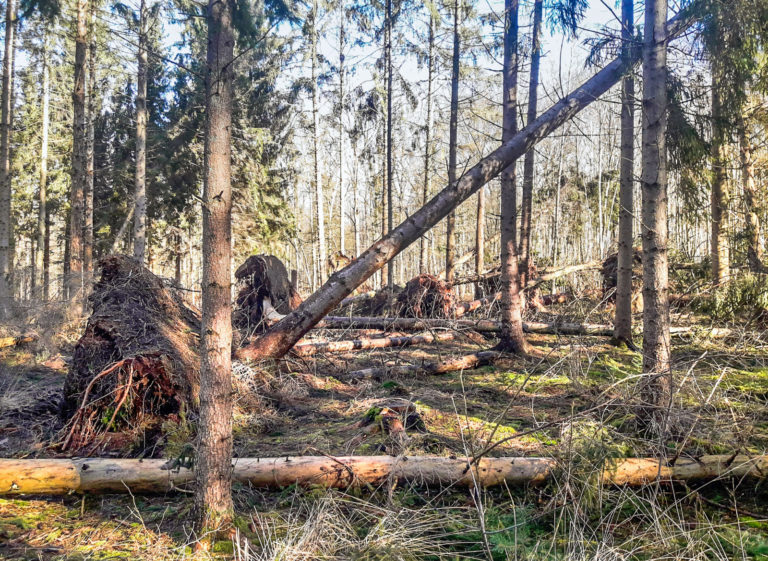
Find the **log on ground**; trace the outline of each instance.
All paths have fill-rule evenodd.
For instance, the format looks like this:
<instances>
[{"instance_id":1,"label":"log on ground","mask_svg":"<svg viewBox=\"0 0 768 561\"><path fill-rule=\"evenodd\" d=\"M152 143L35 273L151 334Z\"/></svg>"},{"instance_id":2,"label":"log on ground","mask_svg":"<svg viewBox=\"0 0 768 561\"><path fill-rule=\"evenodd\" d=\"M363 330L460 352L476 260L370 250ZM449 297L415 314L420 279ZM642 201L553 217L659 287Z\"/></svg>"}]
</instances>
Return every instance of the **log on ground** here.
<instances>
[{"instance_id":1,"label":"log on ground","mask_svg":"<svg viewBox=\"0 0 768 561\"><path fill-rule=\"evenodd\" d=\"M433 486L487 487L501 485L541 484L558 473L557 461L551 458L517 457L471 459L427 456L361 456L353 457L302 456L273 458L242 458L233 460L233 480L256 487L280 489L294 484L343 488L387 484L394 482ZM82 458L78 459L0 459L0 495L38 494L61 495L73 492L86 493L166 493L194 482L194 471L161 459L127 459ZM743 478L765 478L768 473L768 456L713 455L694 458L680 458L672 465L654 458L633 458L609 460L602 471L602 484L638 486L656 482L709 480L722 477Z\"/></svg>"}]
</instances>

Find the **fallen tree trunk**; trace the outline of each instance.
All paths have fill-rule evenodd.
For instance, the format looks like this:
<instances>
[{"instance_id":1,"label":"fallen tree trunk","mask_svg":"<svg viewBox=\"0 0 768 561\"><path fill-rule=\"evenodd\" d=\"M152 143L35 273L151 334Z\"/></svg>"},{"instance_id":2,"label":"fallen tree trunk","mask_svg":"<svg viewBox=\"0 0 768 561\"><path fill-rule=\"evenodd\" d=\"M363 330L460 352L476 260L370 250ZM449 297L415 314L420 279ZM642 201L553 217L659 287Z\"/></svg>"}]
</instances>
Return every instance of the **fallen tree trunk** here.
<instances>
[{"instance_id":1,"label":"fallen tree trunk","mask_svg":"<svg viewBox=\"0 0 768 561\"><path fill-rule=\"evenodd\" d=\"M591 270L600 270L602 266L602 260L598 259L585 263L567 266L550 271L543 271L537 278L529 280L526 284L525 290L530 290L546 282L549 282L573 273Z\"/></svg>"},{"instance_id":2,"label":"fallen tree trunk","mask_svg":"<svg viewBox=\"0 0 768 561\"><path fill-rule=\"evenodd\" d=\"M471 369L491 363L500 358L504 357L504 353L493 351L481 351L444 361L427 363L420 365L398 365L386 367L376 367L347 372L346 377L359 380L377 378L394 374L422 373L435 375Z\"/></svg>"},{"instance_id":3,"label":"fallen tree trunk","mask_svg":"<svg viewBox=\"0 0 768 561\"><path fill-rule=\"evenodd\" d=\"M343 299L338 306L342 307L360 301L370 298L374 297L377 293L377 291L374 290L366 292L357 295L348 297Z\"/></svg>"},{"instance_id":4,"label":"fallen tree trunk","mask_svg":"<svg viewBox=\"0 0 768 561\"><path fill-rule=\"evenodd\" d=\"M35 334L28 334L23 336L15 337L8 337L0 338L0 349L21 345L38 341L39 337Z\"/></svg>"},{"instance_id":5,"label":"fallen tree trunk","mask_svg":"<svg viewBox=\"0 0 768 561\"><path fill-rule=\"evenodd\" d=\"M459 304L453 309L453 317L458 318L464 315L480 308L494 303L499 300L501 300L502 294L501 292L497 292L491 296Z\"/></svg>"},{"instance_id":6,"label":"fallen tree trunk","mask_svg":"<svg viewBox=\"0 0 768 561\"><path fill-rule=\"evenodd\" d=\"M453 340L459 335L454 332L443 332L443 333L408 336L383 337L377 338L368 337L351 340L314 342L303 343L294 346L291 352L297 356L309 356L317 354L345 352L356 350L375 349L393 347L402 347ZM250 358L247 353L243 353L239 351L247 351L250 347L244 347L236 353L238 358Z\"/></svg>"},{"instance_id":7,"label":"fallen tree trunk","mask_svg":"<svg viewBox=\"0 0 768 561\"><path fill-rule=\"evenodd\" d=\"M308 456L271 458L242 458L233 460L233 480L256 487L281 488L296 484L343 488L362 485L377 485L392 482L438 486L454 485L462 487L533 484L543 483L557 472L557 461L550 458L482 458L470 464L470 459L426 456L364 456L352 457ZM119 459L92 458L88 459L0 459L0 495L36 494L61 495L73 492L86 493L165 493L194 482L194 471L160 459ZM653 458L618 459L604 468L602 475L602 484L637 486L659 481L690 481L729 477L740 478L745 477L764 478L768 472L768 456L718 455L687 459L680 458L672 466Z\"/></svg>"},{"instance_id":8,"label":"fallen tree trunk","mask_svg":"<svg viewBox=\"0 0 768 561\"><path fill-rule=\"evenodd\" d=\"M632 56L617 58L575 90L560 100L508 141L465 172L459 180L443 189L426 204L343 269L336 273L298 308L259 338L258 352L252 354L253 358L277 358L287 353L296 342L358 286L449 214L454 209L539 142L613 87L641 58L640 48L632 51ZM677 15L668 22L668 38L673 38L689 27L691 22L687 12Z\"/></svg>"}]
</instances>

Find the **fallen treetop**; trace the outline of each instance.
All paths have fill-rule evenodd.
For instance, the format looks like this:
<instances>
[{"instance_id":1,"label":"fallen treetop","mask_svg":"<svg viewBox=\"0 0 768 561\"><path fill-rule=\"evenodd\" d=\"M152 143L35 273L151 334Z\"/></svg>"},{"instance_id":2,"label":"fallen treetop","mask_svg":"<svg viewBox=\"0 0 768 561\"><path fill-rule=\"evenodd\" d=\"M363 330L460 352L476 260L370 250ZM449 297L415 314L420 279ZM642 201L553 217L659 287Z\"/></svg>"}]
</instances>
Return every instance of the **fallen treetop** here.
<instances>
[{"instance_id":1,"label":"fallen treetop","mask_svg":"<svg viewBox=\"0 0 768 561\"><path fill-rule=\"evenodd\" d=\"M557 461L553 459L518 457L470 459L428 456L359 456L355 457L307 456L306 457L244 458L233 460L233 480L257 487L281 488L296 484L342 488L364 485L378 485L392 481L437 486L455 485L464 487L501 485L540 484L557 473ZM61 495L73 492L106 493L164 493L194 482L194 471L183 467L173 468L171 463L161 459L127 459L83 458L79 459L0 459L0 495L35 494ZM657 481L686 481L731 477L746 477L763 478L768 474L768 456L714 455L695 458L680 458L671 465L654 458L633 458L609 460L602 472L602 484L638 486Z\"/></svg>"},{"instance_id":2,"label":"fallen treetop","mask_svg":"<svg viewBox=\"0 0 768 561\"><path fill-rule=\"evenodd\" d=\"M539 142L613 87L641 58L641 49L633 49L629 58L621 56L610 63L579 87L556 103L512 138L468 170L460 179L444 188L426 204L348 265L330 277L328 281L296 310L284 318L259 338L258 352L253 358L277 358L288 352L295 343L358 286L449 214L454 209ZM691 24L688 14L682 12L667 22L669 39L675 38Z\"/></svg>"}]
</instances>

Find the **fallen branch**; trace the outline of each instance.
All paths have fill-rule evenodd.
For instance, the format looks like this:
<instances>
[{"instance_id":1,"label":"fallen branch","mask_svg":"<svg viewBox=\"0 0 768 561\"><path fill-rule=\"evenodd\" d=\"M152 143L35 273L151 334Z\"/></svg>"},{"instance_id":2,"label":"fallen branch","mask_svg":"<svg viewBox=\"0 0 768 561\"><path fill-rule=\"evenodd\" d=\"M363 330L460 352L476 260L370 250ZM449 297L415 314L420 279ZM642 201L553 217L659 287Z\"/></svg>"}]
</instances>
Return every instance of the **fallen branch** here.
<instances>
[{"instance_id":1,"label":"fallen branch","mask_svg":"<svg viewBox=\"0 0 768 561\"><path fill-rule=\"evenodd\" d=\"M557 461L550 458L481 458L471 467L467 458L456 458L425 456L369 456L347 457L308 456L271 458L242 458L233 460L233 480L256 487L281 488L296 484L343 488L364 484L375 485L393 482L439 486L452 485L467 487L480 486L539 484L556 474ZM194 482L194 471L183 467L169 469L172 463L161 459L129 459L83 458L74 459L0 459L0 495L33 494L61 495L73 492L87 493L164 493ZM603 469L602 484L641 486L652 482L689 481L729 477L764 478L768 472L768 456L718 455L686 459L679 459L671 466L654 458L638 458L618 459Z\"/></svg>"},{"instance_id":2,"label":"fallen branch","mask_svg":"<svg viewBox=\"0 0 768 561\"><path fill-rule=\"evenodd\" d=\"M38 341L39 337L37 334L27 334L22 336L16 337L8 337L0 338L0 349L21 345Z\"/></svg>"}]
</instances>

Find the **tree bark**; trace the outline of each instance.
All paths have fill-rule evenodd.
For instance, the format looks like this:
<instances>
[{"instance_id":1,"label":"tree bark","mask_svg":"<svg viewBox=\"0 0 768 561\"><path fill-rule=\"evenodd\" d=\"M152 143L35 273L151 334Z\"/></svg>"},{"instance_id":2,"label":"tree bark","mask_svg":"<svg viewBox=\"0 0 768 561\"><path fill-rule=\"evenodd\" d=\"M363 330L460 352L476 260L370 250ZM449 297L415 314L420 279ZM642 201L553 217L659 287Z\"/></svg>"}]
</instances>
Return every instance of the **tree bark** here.
<instances>
[{"instance_id":1,"label":"tree bark","mask_svg":"<svg viewBox=\"0 0 768 561\"><path fill-rule=\"evenodd\" d=\"M317 237L318 259L317 266L320 285L327 280L327 258L324 207L324 199L322 179L322 161L319 153L320 147L320 117L319 113L320 109L318 74L318 31L319 5L317 0L313 0L312 6L311 53L312 104L313 126L313 141L314 189L316 223L317 227Z\"/></svg>"},{"instance_id":2,"label":"tree bark","mask_svg":"<svg viewBox=\"0 0 768 561\"><path fill-rule=\"evenodd\" d=\"M502 298L501 311L502 332L500 338L500 348L517 353L525 353L529 349L522 328L522 312L523 306L521 294L522 282L519 271L517 240L517 204L516 161L514 160L501 172L501 249L500 253ZM503 71L503 116L502 145L513 139L517 133L517 110L519 7L519 0L505 0L504 64Z\"/></svg>"},{"instance_id":3,"label":"tree bark","mask_svg":"<svg viewBox=\"0 0 768 561\"><path fill-rule=\"evenodd\" d=\"M344 124L343 120L344 116L344 67L345 57L344 53L345 43L345 18L344 1L340 0L339 5L340 9L339 26L339 120L338 124L339 140L339 148L338 152L339 156L339 251L343 256L345 253L345 207L344 184L344 167L346 163L344 157Z\"/></svg>"},{"instance_id":4,"label":"tree bark","mask_svg":"<svg viewBox=\"0 0 768 561\"><path fill-rule=\"evenodd\" d=\"M758 193L755 181L755 175L752 144L747 126L746 120L742 114L738 127L740 146L741 176L744 195L744 201L747 218L746 222L747 252L747 260L750 271L757 273L766 272L762 262L762 253L760 241L760 219L757 205Z\"/></svg>"},{"instance_id":5,"label":"tree bark","mask_svg":"<svg viewBox=\"0 0 768 561\"><path fill-rule=\"evenodd\" d=\"M7 0L6 6L4 52L2 75L2 91L0 95L0 248L0 320L10 315L13 303L13 286L12 282L13 262L13 228L11 210L12 189L10 172L11 160L11 143L13 96L13 63L15 47L14 35L16 26L16 6L14 0Z\"/></svg>"},{"instance_id":6,"label":"tree bark","mask_svg":"<svg viewBox=\"0 0 768 561\"><path fill-rule=\"evenodd\" d=\"M530 246L532 211L532 199L534 183L535 159L535 151L532 147L525 155L524 164L519 247L521 286L524 286L528 275L530 259ZM535 0L533 18L532 41L531 63L528 98L527 123L531 123L535 121L537 115L539 76L541 56L541 44L543 9L543 0Z\"/></svg>"},{"instance_id":7,"label":"tree bark","mask_svg":"<svg viewBox=\"0 0 768 561\"><path fill-rule=\"evenodd\" d=\"M451 88L449 132L448 181L452 186L456 182L457 166L457 149L458 99L460 74L460 29L459 24L460 0L454 0L453 11L454 24L453 29L453 42ZM456 220L455 209L452 209L448 216L446 226L446 257L445 278L447 283L452 283L455 276L456 240Z\"/></svg>"},{"instance_id":8,"label":"tree bark","mask_svg":"<svg viewBox=\"0 0 768 561\"><path fill-rule=\"evenodd\" d=\"M231 149L233 57L234 38L231 3L209 0L207 11L208 36L206 82L205 166L203 204L203 247L200 414L197 444L195 505L198 536L204 536L205 532L225 530L232 520L233 506L231 495L232 433L232 394L231 371L232 328L231 317Z\"/></svg>"},{"instance_id":9,"label":"tree bark","mask_svg":"<svg viewBox=\"0 0 768 561\"><path fill-rule=\"evenodd\" d=\"M720 63L716 60L712 60L712 141L711 147L712 169L711 210L712 217L711 232L711 244L712 276L714 285L718 286L727 281L730 273L729 252L727 235L729 204L729 192L726 168L727 157L725 153L726 143L723 111L720 93L720 88L729 87L724 82L720 68Z\"/></svg>"},{"instance_id":10,"label":"tree bark","mask_svg":"<svg viewBox=\"0 0 768 561\"><path fill-rule=\"evenodd\" d=\"M425 133L424 170L422 198L422 206L427 203L431 186L431 165L432 151L431 138L433 122L432 109L433 75L433 64L435 37L435 25L434 16L430 13L429 23L428 46L428 73L426 107L427 114L426 118ZM426 238L420 237L420 249L419 272L422 274L427 273L428 265L427 250L428 246Z\"/></svg>"},{"instance_id":11,"label":"tree bark","mask_svg":"<svg viewBox=\"0 0 768 561\"><path fill-rule=\"evenodd\" d=\"M232 470L234 479L249 486L279 489L295 485L347 488L368 484L375 486L397 482L441 487L452 486L473 488L477 486L540 484L558 473L556 459L539 457L455 458L432 456L285 456L278 458L235 458ZM183 466L173 467L172 462L161 459L128 459L83 458L75 459L0 459L0 495L29 494L63 495L73 493L166 493L181 488L195 480L195 472ZM768 456L714 455L694 458L680 458L672 465L654 458L629 458L608 460L599 479L600 484L638 486L659 482L707 480L725 477L764 479L768 470Z\"/></svg>"},{"instance_id":12,"label":"tree bark","mask_svg":"<svg viewBox=\"0 0 768 561\"><path fill-rule=\"evenodd\" d=\"M475 253L475 271L477 275L482 275L485 268L484 256L485 258L485 189L481 188L477 194L476 236ZM475 284L475 298L478 299L482 297L482 288L479 284Z\"/></svg>"},{"instance_id":13,"label":"tree bark","mask_svg":"<svg viewBox=\"0 0 768 561\"><path fill-rule=\"evenodd\" d=\"M617 278L614 338L618 341L631 344L632 340L632 310L631 306L632 292L633 261L634 179L634 78L630 71L622 81L621 113L620 200L618 235ZM634 32L634 0L622 0L622 57L629 59L632 55Z\"/></svg>"},{"instance_id":14,"label":"tree bark","mask_svg":"<svg viewBox=\"0 0 768 561\"><path fill-rule=\"evenodd\" d=\"M646 376L643 382L642 395L646 402L658 406L667 404L671 398L672 384L672 374L670 360L670 329L668 287L667 165L666 142L667 112L667 28L666 24L667 0L646 0L643 57L642 199L643 279L644 319L643 344L643 372Z\"/></svg>"},{"instance_id":15,"label":"tree bark","mask_svg":"<svg viewBox=\"0 0 768 561\"><path fill-rule=\"evenodd\" d=\"M48 142L50 123L50 69L48 63L48 53L47 34L43 38L42 63L42 119L39 188L38 198L39 202L37 232L37 254L41 276L41 292L43 301L48 301L49 297L50 267L50 223L49 210L47 204L48 172Z\"/></svg>"},{"instance_id":16,"label":"tree bark","mask_svg":"<svg viewBox=\"0 0 768 561\"><path fill-rule=\"evenodd\" d=\"M95 63L95 50L96 46L93 28L94 11L93 0L90 0L89 17L88 73L86 131L86 160L84 200L83 239L83 262L85 297L90 290L93 276L94 213L94 181L95 103L96 90Z\"/></svg>"},{"instance_id":17,"label":"tree bark","mask_svg":"<svg viewBox=\"0 0 768 561\"><path fill-rule=\"evenodd\" d=\"M146 7L146 0L140 0L139 17L137 67L136 121L136 138L135 187L134 202L135 206L134 217L134 233L133 257L143 264L146 259L147 230L146 223L147 206L146 189L146 150L147 128L147 56L146 42L147 38Z\"/></svg>"},{"instance_id":18,"label":"tree bark","mask_svg":"<svg viewBox=\"0 0 768 561\"><path fill-rule=\"evenodd\" d=\"M390 235L393 229L393 168L392 145L392 132L393 127L392 110L393 84L392 43L392 0L386 0L385 56L387 88L386 141L386 189L387 235ZM394 260L389 260L387 267L387 286L392 290L395 284L394 275Z\"/></svg>"},{"instance_id":19,"label":"tree bark","mask_svg":"<svg viewBox=\"0 0 768 561\"><path fill-rule=\"evenodd\" d=\"M77 9L73 101L73 129L72 174L70 197L69 240L69 263L67 279L68 298L74 303L80 302L79 309L84 310L85 303L82 292L83 272L84 200L87 180L86 173L87 157L85 91L85 80L87 45L88 0L77 0Z\"/></svg>"},{"instance_id":20,"label":"tree bark","mask_svg":"<svg viewBox=\"0 0 768 561\"><path fill-rule=\"evenodd\" d=\"M619 81L628 69L628 64L638 63L639 53L628 62L618 57L591 78L552 106L537 119L471 168L454 184L447 186L433 197L429 203L410 216L389 234L376 242L356 259L336 274L297 309L259 337L259 358L275 358L283 355L308 331L357 287L376 272L382 269L391 258L402 251L445 217L453 209L466 200L481 187L494 178L528 150L603 94ZM674 37L689 27L691 19L685 11L668 22L669 36Z\"/></svg>"}]
</instances>

